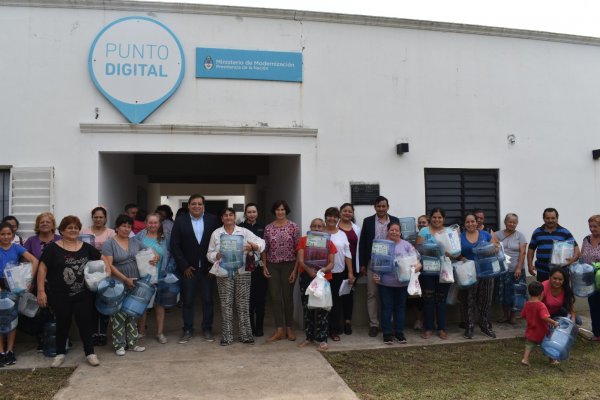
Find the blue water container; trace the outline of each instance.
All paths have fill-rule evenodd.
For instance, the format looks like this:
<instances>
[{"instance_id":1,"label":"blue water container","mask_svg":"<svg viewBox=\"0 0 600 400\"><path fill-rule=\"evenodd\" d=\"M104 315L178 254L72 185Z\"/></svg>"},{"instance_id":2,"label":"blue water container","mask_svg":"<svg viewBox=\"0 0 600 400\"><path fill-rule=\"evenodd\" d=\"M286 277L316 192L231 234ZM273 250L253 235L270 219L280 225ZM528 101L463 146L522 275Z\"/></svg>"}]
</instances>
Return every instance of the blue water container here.
<instances>
[{"instance_id":1,"label":"blue water container","mask_svg":"<svg viewBox=\"0 0 600 400\"><path fill-rule=\"evenodd\" d=\"M49 357L56 357L56 321L49 321L44 324L43 331L43 352L44 356Z\"/></svg>"},{"instance_id":2,"label":"blue water container","mask_svg":"<svg viewBox=\"0 0 600 400\"><path fill-rule=\"evenodd\" d=\"M559 326L551 329L545 337L541 344L541 348L544 354L549 357L556 360L566 360L575 341L578 332L578 328L576 324L572 322L570 318L559 317L557 320Z\"/></svg>"},{"instance_id":3,"label":"blue water container","mask_svg":"<svg viewBox=\"0 0 600 400\"><path fill-rule=\"evenodd\" d=\"M413 217L403 217L399 219L401 227L401 234L403 239L409 241L416 239L418 234L417 230L416 219Z\"/></svg>"},{"instance_id":4,"label":"blue water container","mask_svg":"<svg viewBox=\"0 0 600 400\"><path fill-rule=\"evenodd\" d=\"M80 241L85 242L93 246L95 246L95 236L92 234L81 234L76 238Z\"/></svg>"},{"instance_id":5,"label":"blue water container","mask_svg":"<svg viewBox=\"0 0 600 400\"><path fill-rule=\"evenodd\" d=\"M221 234L220 239L220 247L219 251L221 255L221 259L220 266L228 272L231 277L233 273L244 265L244 255L243 251L244 237L241 235L233 235Z\"/></svg>"},{"instance_id":6,"label":"blue water container","mask_svg":"<svg viewBox=\"0 0 600 400\"><path fill-rule=\"evenodd\" d=\"M329 248L329 244L331 236L330 234L325 232L310 231L307 233L306 246L304 257L304 263L314 269L319 270L328 264Z\"/></svg>"},{"instance_id":7,"label":"blue water container","mask_svg":"<svg viewBox=\"0 0 600 400\"><path fill-rule=\"evenodd\" d=\"M493 278L501 275L507 272L507 268L504 260L499 259L496 246L492 243L482 241L472 249L475 256L475 265L478 279Z\"/></svg>"},{"instance_id":8,"label":"blue water container","mask_svg":"<svg viewBox=\"0 0 600 400\"><path fill-rule=\"evenodd\" d=\"M110 277L102 280L98 285L98 289L96 297L96 308L101 314L109 316L116 314L121 309L124 297L125 297L125 288L122 282Z\"/></svg>"},{"instance_id":9,"label":"blue water container","mask_svg":"<svg viewBox=\"0 0 600 400\"><path fill-rule=\"evenodd\" d=\"M159 279L156 300L155 300L157 304L165 308L171 308L177 305L180 291L180 287L179 280L173 273L169 273L163 278Z\"/></svg>"},{"instance_id":10,"label":"blue water container","mask_svg":"<svg viewBox=\"0 0 600 400\"><path fill-rule=\"evenodd\" d=\"M442 257L422 256L421 262L422 264L421 275L430 275L439 276L441 269Z\"/></svg>"},{"instance_id":11,"label":"blue water container","mask_svg":"<svg viewBox=\"0 0 600 400\"><path fill-rule=\"evenodd\" d=\"M528 298L527 288L527 284L522 282L513 284L513 303L512 312L519 312L523 309L526 302Z\"/></svg>"},{"instance_id":12,"label":"blue water container","mask_svg":"<svg viewBox=\"0 0 600 400\"><path fill-rule=\"evenodd\" d=\"M6 334L15 330L18 324L18 311L17 306L16 299L9 291L3 290L5 291L0 292L0 334Z\"/></svg>"},{"instance_id":13,"label":"blue water container","mask_svg":"<svg viewBox=\"0 0 600 400\"><path fill-rule=\"evenodd\" d=\"M135 286L123 301L122 311L133 318L138 318L142 316L156 291L156 288L150 283L151 275L147 275L142 278L136 280Z\"/></svg>"},{"instance_id":14,"label":"blue water container","mask_svg":"<svg viewBox=\"0 0 600 400\"><path fill-rule=\"evenodd\" d=\"M574 295L580 297L589 297L595 292L595 271L594 267L588 264L578 262L570 266L570 276L572 283L572 287Z\"/></svg>"},{"instance_id":15,"label":"blue water container","mask_svg":"<svg viewBox=\"0 0 600 400\"><path fill-rule=\"evenodd\" d=\"M380 273L389 273L394 271L395 251L395 244L393 241L382 239L374 239L372 246L372 251L370 268L373 272Z\"/></svg>"}]
</instances>

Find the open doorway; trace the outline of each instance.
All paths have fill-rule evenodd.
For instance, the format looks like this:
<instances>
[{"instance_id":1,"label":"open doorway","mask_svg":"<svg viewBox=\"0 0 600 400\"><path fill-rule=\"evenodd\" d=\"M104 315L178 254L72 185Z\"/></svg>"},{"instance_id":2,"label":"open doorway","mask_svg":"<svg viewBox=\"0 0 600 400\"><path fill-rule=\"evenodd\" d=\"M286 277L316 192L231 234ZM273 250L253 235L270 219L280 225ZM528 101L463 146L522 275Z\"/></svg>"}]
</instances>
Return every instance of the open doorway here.
<instances>
[{"instance_id":1,"label":"open doorway","mask_svg":"<svg viewBox=\"0 0 600 400\"><path fill-rule=\"evenodd\" d=\"M117 210L108 218L113 219L123 208L126 203L135 202L142 208L152 211L163 202L166 197L175 199L171 205L174 213L185 202L190 194L197 193L205 195L207 203L207 211L216 215L226 206L238 209L242 205L251 201L259 205L259 218L264 222L269 222L272 217L269 212L271 204L278 199L286 199L293 210L301 210L300 155L255 155L199 153L193 154L167 153L154 154L148 153L100 153L99 178L99 202L106 205L111 210ZM295 216L295 221L301 224L301 213ZM242 209L238 214L239 218L244 214Z\"/></svg>"}]
</instances>

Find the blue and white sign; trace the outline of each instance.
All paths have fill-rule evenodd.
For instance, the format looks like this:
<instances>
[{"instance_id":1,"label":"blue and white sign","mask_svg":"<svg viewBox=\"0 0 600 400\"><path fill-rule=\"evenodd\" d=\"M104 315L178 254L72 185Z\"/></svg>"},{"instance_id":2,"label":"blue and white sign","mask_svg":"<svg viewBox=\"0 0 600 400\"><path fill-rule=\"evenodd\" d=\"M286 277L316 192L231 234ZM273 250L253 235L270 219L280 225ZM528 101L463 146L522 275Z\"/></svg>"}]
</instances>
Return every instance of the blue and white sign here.
<instances>
[{"instance_id":1,"label":"blue and white sign","mask_svg":"<svg viewBox=\"0 0 600 400\"><path fill-rule=\"evenodd\" d=\"M196 78L239 79L298 82L302 82L302 53L294 52L257 51L213 48L196 48Z\"/></svg>"},{"instance_id":2,"label":"blue and white sign","mask_svg":"<svg viewBox=\"0 0 600 400\"><path fill-rule=\"evenodd\" d=\"M91 78L98 90L133 124L139 124L175 92L183 79L185 68L184 54L180 42L170 29L163 24L151 18L139 16L133 16L120 19L109 24L96 37L91 47L88 61Z\"/></svg>"}]
</instances>

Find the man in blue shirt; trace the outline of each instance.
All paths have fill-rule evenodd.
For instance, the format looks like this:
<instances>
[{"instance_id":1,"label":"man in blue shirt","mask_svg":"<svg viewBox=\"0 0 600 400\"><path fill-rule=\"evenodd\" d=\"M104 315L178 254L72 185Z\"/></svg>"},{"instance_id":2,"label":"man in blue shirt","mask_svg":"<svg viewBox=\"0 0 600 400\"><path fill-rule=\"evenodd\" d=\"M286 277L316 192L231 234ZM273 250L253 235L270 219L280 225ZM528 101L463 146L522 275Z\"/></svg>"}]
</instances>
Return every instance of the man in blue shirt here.
<instances>
[{"instance_id":1,"label":"man in blue shirt","mask_svg":"<svg viewBox=\"0 0 600 400\"><path fill-rule=\"evenodd\" d=\"M532 235L527 254L527 258L528 268L531 275L536 276L538 281L542 282L549 279L550 263L554 241L562 241L573 240L575 247L573 257L567 259L567 265L572 263L579 258L579 249L576 241L570 231L558 224L558 211L554 208L546 208L543 213L544 224L536 229ZM534 256L534 252L536 257L535 264L533 263Z\"/></svg>"}]
</instances>

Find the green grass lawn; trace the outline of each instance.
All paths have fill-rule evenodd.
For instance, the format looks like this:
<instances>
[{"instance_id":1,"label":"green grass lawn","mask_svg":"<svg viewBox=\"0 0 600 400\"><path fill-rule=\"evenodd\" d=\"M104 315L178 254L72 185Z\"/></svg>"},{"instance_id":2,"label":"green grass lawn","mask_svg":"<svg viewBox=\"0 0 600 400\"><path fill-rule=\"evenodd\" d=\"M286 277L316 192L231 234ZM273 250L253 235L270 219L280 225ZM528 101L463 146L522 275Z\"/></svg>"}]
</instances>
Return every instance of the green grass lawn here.
<instances>
[{"instance_id":1,"label":"green grass lawn","mask_svg":"<svg viewBox=\"0 0 600 400\"><path fill-rule=\"evenodd\" d=\"M558 366L551 366L539 348L535 349L530 359L531 368L521 366L520 362L524 348L524 338L481 342L413 347L403 347L397 344L382 350L331 352L324 355L338 373L361 399L527 399L531 400L562 399L600 399L600 345L579 340L574 346L569 360L563 362Z\"/></svg>"},{"instance_id":2,"label":"green grass lawn","mask_svg":"<svg viewBox=\"0 0 600 400\"><path fill-rule=\"evenodd\" d=\"M44 400L51 399L61 387L67 384L67 380L74 370L74 368L60 368L52 369L48 368L34 369L11 369L5 368L0 371L0 400Z\"/></svg>"}]
</instances>

